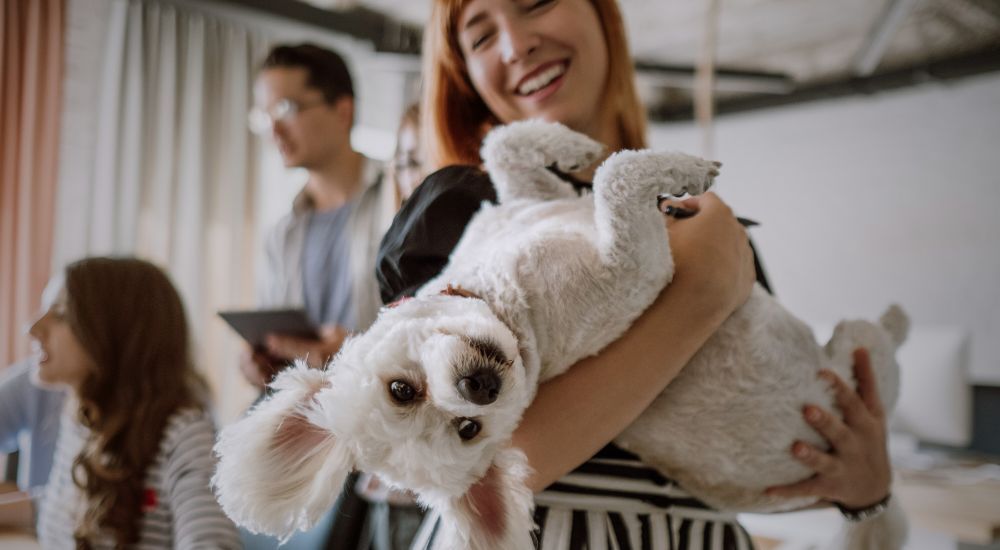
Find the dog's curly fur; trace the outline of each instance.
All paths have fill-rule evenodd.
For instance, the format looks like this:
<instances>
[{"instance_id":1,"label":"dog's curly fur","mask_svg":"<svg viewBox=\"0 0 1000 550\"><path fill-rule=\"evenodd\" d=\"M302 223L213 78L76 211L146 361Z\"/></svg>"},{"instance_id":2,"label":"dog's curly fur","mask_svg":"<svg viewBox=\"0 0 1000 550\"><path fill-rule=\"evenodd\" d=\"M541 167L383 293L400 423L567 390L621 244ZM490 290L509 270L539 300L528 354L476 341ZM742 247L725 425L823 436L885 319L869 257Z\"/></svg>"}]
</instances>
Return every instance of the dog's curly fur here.
<instances>
[{"instance_id":1,"label":"dog's curly fur","mask_svg":"<svg viewBox=\"0 0 1000 550\"><path fill-rule=\"evenodd\" d=\"M483 144L483 159L498 191L499 205L485 205L469 225L445 270L410 300L384 310L370 330L349 340L322 373L299 365L282 373L274 384L277 393L223 433L216 448L221 458L214 482L222 506L233 519L251 529L285 536L310 524L335 502L342 481L353 468L377 474L393 485L415 491L423 503L443 513L440 548L530 549L532 496L523 483L529 470L522 453L509 447L510 437L540 383L618 339L672 278L673 264L656 198L659 194L698 194L709 188L721 165L683 154L633 150L613 154L596 170L593 196L579 197L547 167L570 172L593 163L603 152L599 144L558 124L528 120L492 130ZM899 307L890 307L878 324L861 321L842 322L825 348L818 347L809 328L757 287L746 304L734 313L642 416L615 440L707 503L726 510L774 511L812 504L816 499L781 500L762 494L765 487L793 482L812 474L789 455L794 439L825 447L823 439L802 421L800 411L806 401L835 411L831 390L815 375L824 367L851 381L852 350L868 348L884 405L890 410L896 403L899 373L893 354L906 336L909 321ZM905 535L897 509L863 534L847 537L844 547L863 548L874 527L880 549L900 546ZM446 289L456 283L476 297L458 296Z\"/></svg>"}]
</instances>

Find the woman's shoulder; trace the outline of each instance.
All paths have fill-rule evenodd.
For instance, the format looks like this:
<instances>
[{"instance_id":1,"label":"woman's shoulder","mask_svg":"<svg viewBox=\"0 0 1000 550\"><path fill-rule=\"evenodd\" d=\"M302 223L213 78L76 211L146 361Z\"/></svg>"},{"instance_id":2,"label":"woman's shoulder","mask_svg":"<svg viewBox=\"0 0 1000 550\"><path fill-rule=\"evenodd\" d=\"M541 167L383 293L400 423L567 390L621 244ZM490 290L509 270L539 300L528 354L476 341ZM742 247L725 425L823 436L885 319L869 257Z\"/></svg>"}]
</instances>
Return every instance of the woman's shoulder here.
<instances>
[{"instance_id":1,"label":"woman's shoulder","mask_svg":"<svg viewBox=\"0 0 1000 550\"><path fill-rule=\"evenodd\" d=\"M496 202L496 192L487 174L476 166L455 165L443 168L429 175L404 204L393 220L379 247L376 271L384 304L406 295L410 295L425 282L439 273L470 220L485 202Z\"/></svg>"},{"instance_id":2,"label":"woman's shoulder","mask_svg":"<svg viewBox=\"0 0 1000 550\"><path fill-rule=\"evenodd\" d=\"M421 211L431 207L442 206L442 201L449 203L467 204L477 209L483 201L496 202L496 192L488 174L478 167L469 165L452 165L440 169L428 175L404 204L399 212L416 211Z\"/></svg>"},{"instance_id":3,"label":"woman's shoulder","mask_svg":"<svg viewBox=\"0 0 1000 550\"><path fill-rule=\"evenodd\" d=\"M199 407L185 407L174 412L169 418L165 426L161 440L161 450L168 456L176 453L179 448L188 448L192 446L203 446L207 440L210 446L214 441L216 430L215 422L211 415L206 409Z\"/></svg>"}]
</instances>

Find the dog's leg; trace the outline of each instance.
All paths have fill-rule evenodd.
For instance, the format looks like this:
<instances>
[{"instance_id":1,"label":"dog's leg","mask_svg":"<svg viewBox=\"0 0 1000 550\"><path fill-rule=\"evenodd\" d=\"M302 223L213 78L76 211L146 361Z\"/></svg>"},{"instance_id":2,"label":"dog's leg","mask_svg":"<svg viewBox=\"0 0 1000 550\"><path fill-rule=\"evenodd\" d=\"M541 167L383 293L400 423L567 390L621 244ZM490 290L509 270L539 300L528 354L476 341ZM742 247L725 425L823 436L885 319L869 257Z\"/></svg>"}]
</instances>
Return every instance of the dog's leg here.
<instances>
[{"instance_id":1,"label":"dog's leg","mask_svg":"<svg viewBox=\"0 0 1000 550\"><path fill-rule=\"evenodd\" d=\"M486 168L497 190L500 204L516 199L550 200L577 196L571 186L549 170L552 166L565 173L575 172L596 162L604 149L601 144L560 124L533 120L528 120L497 127L485 137L481 153Z\"/></svg>"},{"instance_id":2,"label":"dog's leg","mask_svg":"<svg viewBox=\"0 0 1000 550\"><path fill-rule=\"evenodd\" d=\"M848 383L855 386L852 368L854 350L861 348L867 349L875 380L884 409L888 412L895 407L898 397L900 372L895 357L896 351L905 340L909 329L909 319L899 306L891 305L877 323L861 320L841 321L835 328L833 334L825 347L825 353L830 359L831 368Z\"/></svg>"},{"instance_id":3,"label":"dog's leg","mask_svg":"<svg viewBox=\"0 0 1000 550\"><path fill-rule=\"evenodd\" d=\"M668 273L672 275L673 269L665 234L663 218L657 207L657 196L662 194L679 195L686 193L697 195L708 189L718 173L719 163L679 153L647 151L625 151L614 154L597 169L594 182L595 204L595 220L598 236L598 248L605 265L620 266L626 270L634 269L637 263L650 263L652 269L662 269L661 264L666 260Z\"/></svg>"},{"instance_id":4,"label":"dog's leg","mask_svg":"<svg viewBox=\"0 0 1000 550\"><path fill-rule=\"evenodd\" d=\"M316 415L314 397L329 386L326 372L308 368L302 363L282 372L271 385L275 393L240 420L222 431L214 450L221 460L212 481L218 500L229 517L249 530L287 538L297 530L310 528L333 504L340 492L345 479L353 468L353 461L344 445L337 445L332 434L309 420Z\"/></svg>"}]
</instances>

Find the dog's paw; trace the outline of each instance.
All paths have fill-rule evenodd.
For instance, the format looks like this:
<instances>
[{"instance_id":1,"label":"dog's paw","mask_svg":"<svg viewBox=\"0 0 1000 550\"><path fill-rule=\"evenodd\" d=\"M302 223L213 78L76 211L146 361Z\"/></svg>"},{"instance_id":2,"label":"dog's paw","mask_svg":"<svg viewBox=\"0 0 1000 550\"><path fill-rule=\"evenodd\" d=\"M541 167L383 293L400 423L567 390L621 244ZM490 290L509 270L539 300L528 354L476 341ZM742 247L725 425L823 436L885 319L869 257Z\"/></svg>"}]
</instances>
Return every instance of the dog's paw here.
<instances>
[{"instance_id":1,"label":"dog's paw","mask_svg":"<svg viewBox=\"0 0 1000 550\"><path fill-rule=\"evenodd\" d=\"M722 165L720 162L708 160L682 153L668 153L667 155L671 164L670 173L672 181L666 193L677 196L686 194L697 195L704 193L714 184L715 177L719 175L719 171Z\"/></svg>"},{"instance_id":2,"label":"dog's paw","mask_svg":"<svg viewBox=\"0 0 1000 550\"><path fill-rule=\"evenodd\" d=\"M647 191L654 190L657 194L678 196L686 194L698 195L710 188L719 172L721 163L701 159L687 154L644 150L638 151L623 151L613 155L600 166L595 177L595 184L600 180L610 183L623 182L625 187L640 185Z\"/></svg>"},{"instance_id":3,"label":"dog's paw","mask_svg":"<svg viewBox=\"0 0 1000 550\"><path fill-rule=\"evenodd\" d=\"M498 127L491 131L484 140L482 155L488 167L492 164L518 165L542 168L553 166L564 172L574 172L594 164L604 152L604 146L583 134L574 131L561 124L536 120L525 120Z\"/></svg>"}]
</instances>

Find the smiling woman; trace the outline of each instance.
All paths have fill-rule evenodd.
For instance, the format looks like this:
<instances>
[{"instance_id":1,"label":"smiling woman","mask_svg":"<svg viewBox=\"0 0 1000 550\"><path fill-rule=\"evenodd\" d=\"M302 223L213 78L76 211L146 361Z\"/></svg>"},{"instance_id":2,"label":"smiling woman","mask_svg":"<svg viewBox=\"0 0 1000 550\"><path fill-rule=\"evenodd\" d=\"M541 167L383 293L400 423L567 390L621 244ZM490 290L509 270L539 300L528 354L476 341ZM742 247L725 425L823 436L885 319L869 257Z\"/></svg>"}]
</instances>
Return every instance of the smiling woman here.
<instances>
[{"instance_id":1,"label":"smiling woman","mask_svg":"<svg viewBox=\"0 0 1000 550\"><path fill-rule=\"evenodd\" d=\"M39 381L68 387L72 396L61 424L52 472L39 515L39 538L44 547L119 547L136 544L150 548L192 547L235 548L241 546L234 526L222 513L208 486L213 464L211 452L215 431L207 410L207 387L191 362L188 327L179 295L163 271L145 261L122 258L89 258L70 265L65 272L65 282L54 301L29 330L36 343Z\"/></svg>"},{"instance_id":2,"label":"smiling woman","mask_svg":"<svg viewBox=\"0 0 1000 550\"><path fill-rule=\"evenodd\" d=\"M746 300L752 286L754 258L745 234L730 209L711 192L684 203L697 214L682 220L666 221L676 271L670 284L623 336L593 356L580 360L564 374L542 384L512 437L512 446L524 451L532 470L526 481L535 494L536 545L542 549L618 548L747 548L753 545L732 514L712 510L633 455L609 443L631 424L670 382L732 312ZM382 243L380 275L382 298L390 303L440 274L464 229L484 202L497 202L489 176L478 169L482 139L495 125L534 118L560 122L606 145L608 152L645 148L645 114L637 96L622 18L615 0L436 0L424 38L424 144L430 170L446 167L430 175L401 210ZM871 509L887 497L891 472L885 449L885 420L877 397L865 396L870 390L859 390L846 406L849 425L837 424L835 432L820 420L805 419L832 443L829 453L797 443L795 456L817 474L797 484L772 489L774 495L819 497L852 509ZM421 549L442 547L440 523L432 517L424 524L413 547ZM585 171L569 175L572 181L590 178ZM869 372L859 361L859 379Z\"/></svg>"},{"instance_id":3,"label":"smiling woman","mask_svg":"<svg viewBox=\"0 0 1000 550\"><path fill-rule=\"evenodd\" d=\"M428 166L431 170L452 164L479 164L479 145L488 128L497 123L536 117L560 122L594 137L614 150L622 148L636 149L646 147L646 125L642 107L634 87L634 74L621 14L614 0L533 0L529 2L505 0L446 0L435 3L426 38L423 74L425 85L422 108L428 122L422 128Z\"/></svg>"},{"instance_id":4,"label":"smiling woman","mask_svg":"<svg viewBox=\"0 0 1000 550\"><path fill-rule=\"evenodd\" d=\"M94 360L85 349L66 320L67 310L67 300L65 287L63 287L47 311L31 326L30 333L33 339L38 343L37 348L38 379L45 384L79 386L87 375L96 369Z\"/></svg>"}]
</instances>

